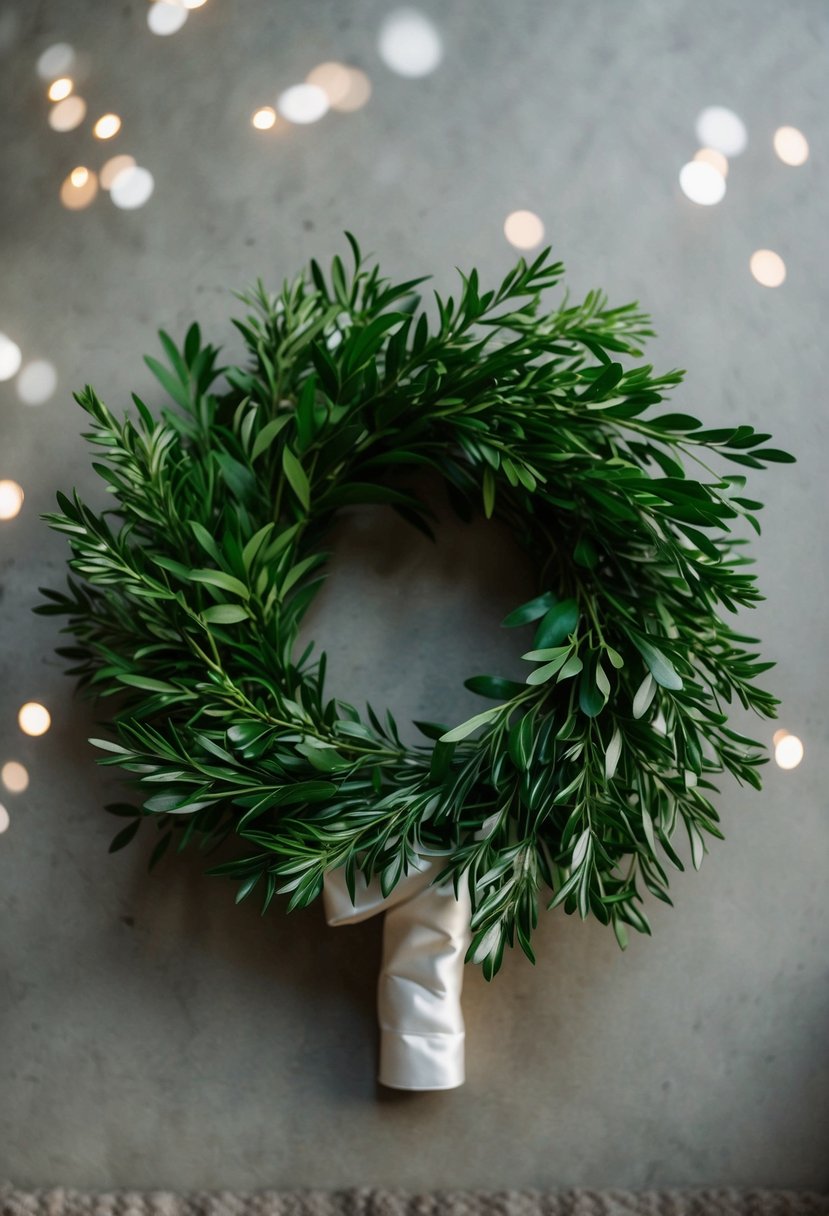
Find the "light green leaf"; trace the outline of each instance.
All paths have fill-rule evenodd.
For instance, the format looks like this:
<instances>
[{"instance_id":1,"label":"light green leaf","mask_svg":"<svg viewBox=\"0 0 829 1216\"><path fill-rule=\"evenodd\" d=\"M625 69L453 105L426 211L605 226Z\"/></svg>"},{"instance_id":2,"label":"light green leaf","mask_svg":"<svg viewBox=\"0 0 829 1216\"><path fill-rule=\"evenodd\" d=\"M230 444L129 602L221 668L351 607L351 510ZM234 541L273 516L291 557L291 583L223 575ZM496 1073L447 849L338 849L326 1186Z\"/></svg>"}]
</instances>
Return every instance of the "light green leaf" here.
<instances>
[{"instance_id":1,"label":"light green leaf","mask_svg":"<svg viewBox=\"0 0 829 1216\"><path fill-rule=\"evenodd\" d=\"M634 718L641 719L648 709L652 701L656 691L656 684L652 675L649 672L640 685L634 697L632 710Z\"/></svg>"},{"instance_id":2,"label":"light green leaf","mask_svg":"<svg viewBox=\"0 0 829 1216\"><path fill-rule=\"evenodd\" d=\"M458 742L472 733L479 727L490 721L502 712L502 706L496 706L472 717L441 736L440 741L446 743Z\"/></svg>"},{"instance_id":3,"label":"light green leaf","mask_svg":"<svg viewBox=\"0 0 829 1216\"><path fill-rule=\"evenodd\" d=\"M249 618L249 612L241 605L219 604L205 609L200 614L203 620L215 624L225 624L236 623Z\"/></svg>"},{"instance_id":4,"label":"light green leaf","mask_svg":"<svg viewBox=\"0 0 829 1216\"><path fill-rule=\"evenodd\" d=\"M267 422L255 439L251 453L251 461L255 461L273 442L276 437L290 420L290 414L285 415Z\"/></svg>"},{"instance_id":5,"label":"light green leaf","mask_svg":"<svg viewBox=\"0 0 829 1216\"><path fill-rule=\"evenodd\" d=\"M250 595L249 589L238 579L222 570L200 569L192 569L189 577L194 581L209 584L223 589L247 599Z\"/></svg>"},{"instance_id":6,"label":"light green leaf","mask_svg":"<svg viewBox=\"0 0 829 1216\"><path fill-rule=\"evenodd\" d=\"M288 481L304 509L308 510L310 506L310 488L307 476L299 461L290 448L286 446L283 450L282 462L283 470Z\"/></svg>"},{"instance_id":7,"label":"light green leaf","mask_svg":"<svg viewBox=\"0 0 829 1216\"><path fill-rule=\"evenodd\" d=\"M668 658L655 646L644 638L633 634L632 641L644 659L655 681L660 685L670 690L681 690L683 686L683 681Z\"/></svg>"}]
</instances>

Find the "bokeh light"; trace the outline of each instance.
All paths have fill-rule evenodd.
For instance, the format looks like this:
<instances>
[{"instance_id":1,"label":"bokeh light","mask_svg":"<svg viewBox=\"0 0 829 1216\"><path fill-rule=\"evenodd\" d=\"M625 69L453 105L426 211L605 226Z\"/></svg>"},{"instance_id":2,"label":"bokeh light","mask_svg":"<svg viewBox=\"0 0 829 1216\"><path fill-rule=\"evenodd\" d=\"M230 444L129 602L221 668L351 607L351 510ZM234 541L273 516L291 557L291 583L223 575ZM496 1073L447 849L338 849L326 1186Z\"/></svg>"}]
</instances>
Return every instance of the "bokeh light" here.
<instances>
[{"instance_id":1,"label":"bokeh light","mask_svg":"<svg viewBox=\"0 0 829 1216\"><path fill-rule=\"evenodd\" d=\"M0 834L4 833L8 830L10 822L9 814L6 808L0 803Z\"/></svg>"},{"instance_id":2,"label":"bokeh light","mask_svg":"<svg viewBox=\"0 0 829 1216\"><path fill-rule=\"evenodd\" d=\"M136 164L135 158L128 154L118 154L105 162L100 171L99 176L100 185L105 190L110 190L117 176L126 169L133 168Z\"/></svg>"},{"instance_id":3,"label":"bokeh light","mask_svg":"<svg viewBox=\"0 0 829 1216\"><path fill-rule=\"evenodd\" d=\"M786 266L781 256L772 250L762 249L754 252L750 259L750 267L751 273L757 282L766 287L776 287L781 285L786 277Z\"/></svg>"},{"instance_id":4,"label":"bokeh light","mask_svg":"<svg viewBox=\"0 0 829 1216\"><path fill-rule=\"evenodd\" d=\"M25 734L32 736L40 736L47 732L51 724L51 717L46 707L37 702L27 702L20 709L18 715L18 722L21 729Z\"/></svg>"},{"instance_id":5,"label":"bokeh light","mask_svg":"<svg viewBox=\"0 0 829 1216\"><path fill-rule=\"evenodd\" d=\"M442 40L436 27L426 15L413 8L401 8L389 14L382 23L378 39L378 51L386 66L399 75L412 78L423 77L435 71L443 57Z\"/></svg>"},{"instance_id":6,"label":"bokeh light","mask_svg":"<svg viewBox=\"0 0 829 1216\"><path fill-rule=\"evenodd\" d=\"M99 139L104 140L109 139L116 135L121 128L122 122L119 116L113 113L106 113L99 118L95 123L93 129L94 135Z\"/></svg>"},{"instance_id":7,"label":"bokeh light","mask_svg":"<svg viewBox=\"0 0 829 1216\"><path fill-rule=\"evenodd\" d=\"M342 112L353 112L366 104L371 95L371 83L365 72L341 63L332 61L320 64L308 74L306 81L323 89L332 109Z\"/></svg>"},{"instance_id":8,"label":"bokeh light","mask_svg":"<svg viewBox=\"0 0 829 1216\"><path fill-rule=\"evenodd\" d=\"M4 333L0 333L0 381L9 380L18 373L22 360L22 353L19 346Z\"/></svg>"},{"instance_id":9,"label":"bokeh light","mask_svg":"<svg viewBox=\"0 0 829 1216\"><path fill-rule=\"evenodd\" d=\"M149 6L147 13L147 22L150 30L155 34L162 36L170 35L178 31L185 23L189 15L187 6L167 2L167 0L158 0Z\"/></svg>"},{"instance_id":10,"label":"bokeh light","mask_svg":"<svg viewBox=\"0 0 829 1216\"><path fill-rule=\"evenodd\" d=\"M0 520L10 520L18 515L24 500L24 493L22 487L15 481L3 478L0 482Z\"/></svg>"},{"instance_id":11,"label":"bokeh light","mask_svg":"<svg viewBox=\"0 0 829 1216\"><path fill-rule=\"evenodd\" d=\"M728 157L733 157L742 153L747 144L747 130L742 120L734 111L722 106L711 106L702 110L696 120L696 133L701 145L715 149Z\"/></svg>"},{"instance_id":12,"label":"bokeh light","mask_svg":"<svg viewBox=\"0 0 829 1216\"><path fill-rule=\"evenodd\" d=\"M717 150L713 148L706 148L698 149L694 156L694 161L710 164L714 168L725 178L728 174L729 164L727 157Z\"/></svg>"},{"instance_id":13,"label":"bokeh light","mask_svg":"<svg viewBox=\"0 0 829 1216\"><path fill-rule=\"evenodd\" d=\"M329 108L328 98L324 90L317 85L304 83L292 86L282 92L277 100L276 108L283 117L294 124L309 124L317 121L325 115Z\"/></svg>"},{"instance_id":14,"label":"bokeh light","mask_svg":"<svg viewBox=\"0 0 829 1216\"><path fill-rule=\"evenodd\" d=\"M700 205L710 206L719 203L726 193L726 184L723 175L709 163L698 159L685 164L680 171L679 182L682 191L691 201Z\"/></svg>"},{"instance_id":15,"label":"bokeh light","mask_svg":"<svg viewBox=\"0 0 829 1216\"><path fill-rule=\"evenodd\" d=\"M57 132L66 132L76 129L84 120L87 109L85 101L80 97L73 94L55 104L49 113L48 120L50 127Z\"/></svg>"},{"instance_id":16,"label":"bokeh light","mask_svg":"<svg viewBox=\"0 0 829 1216\"><path fill-rule=\"evenodd\" d=\"M773 737L773 743L775 746L779 743L781 739L785 738L789 733L786 729L781 728L774 732Z\"/></svg>"},{"instance_id":17,"label":"bokeh light","mask_svg":"<svg viewBox=\"0 0 829 1216\"><path fill-rule=\"evenodd\" d=\"M79 166L70 173L60 186L60 199L65 208L71 210L80 210L90 205L97 193L98 185L97 177L84 166Z\"/></svg>"},{"instance_id":18,"label":"bokeh light","mask_svg":"<svg viewBox=\"0 0 829 1216\"><path fill-rule=\"evenodd\" d=\"M192 10L201 7L205 4L206 0L181 0L185 8Z\"/></svg>"},{"instance_id":19,"label":"bokeh light","mask_svg":"<svg viewBox=\"0 0 829 1216\"><path fill-rule=\"evenodd\" d=\"M58 43L52 45L42 52L37 61L37 73L43 80L51 80L68 72L73 66L75 59L74 49L68 43Z\"/></svg>"},{"instance_id":20,"label":"bokeh light","mask_svg":"<svg viewBox=\"0 0 829 1216\"><path fill-rule=\"evenodd\" d=\"M775 760L779 767L785 770L789 770L798 766L804 757L804 747L802 741L793 734L785 733L783 737L776 742L775 749Z\"/></svg>"},{"instance_id":21,"label":"bokeh light","mask_svg":"<svg viewBox=\"0 0 829 1216\"><path fill-rule=\"evenodd\" d=\"M59 101L69 96L72 92L74 87L74 83L72 79L68 77L60 77L51 83L47 92L48 99L55 102Z\"/></svg>"},{"instance_id":22,"label":"bokeh light","mask_svg":"<svg viewBox=\"0 0 829 1216\"><path fill-rule=\"evenodd\" d=\"M776 131L773 138L773 147L780 160L787 165L795 167L803 165L809 157L809 147L807 139L799 129L789 126L783 126Z\"/></svg>"},{"instance_id":23,"label":"bokeh light","mask_svg":"<svg viewBox=\"0 0 829 1216\"><path fill-rule=\"evenodd\" d=\"M110 196L114 204L121 209L135 209L144 205L152 195L154 188L154 180L152 174L146 169L136 164L120 171L115 177L110 187Z\"/></svg>"},{"instance_id":24,"label":"bokeh light","mask_svg":"<svg viewBox=\"0 0 829 1216\"><path fill-rule=\"evenodd\" d=\"M504 233L510 244L519 249L528 250L537 246L542 242L545 233L544 224L536 214L527 210L518 210L509 214L504 223Z\"/></svg>"},{"instance_id":25,"label":"bokeh light","mask_svg":"<svg viewBox=\"0 0 829 1216\"><path fill-rule=\"evenodd\" d=\"M29 784L29 774L24 765L16 761L6 761L0 770L0 779L8 791L14 793L20 793L25 791Z\"/></svg>"},{"instance_id":26,"label":"bokeh light","mask_svg":"<svg viewBox=\"0 0 829 1216\"><path fill-rule=\"evenodd\" d=\"M40 405L53 395L57 386L57 374L53 365L46 360L34 360L23 367L17 379L17 391L20 398L26 405Z\"/></svg>"},{"instance_id":27,"label":"bokeh light","mask_svg":"<svg viewBox=\"0 0 829 1216\"><path fill-rule=\"evenodd\" d=\"M272 128L276 121L276 112L271 106L265 106L255 111L251 118L251 122L254 128L258 130L267 130Z\"/></svg>"}]
</instances>

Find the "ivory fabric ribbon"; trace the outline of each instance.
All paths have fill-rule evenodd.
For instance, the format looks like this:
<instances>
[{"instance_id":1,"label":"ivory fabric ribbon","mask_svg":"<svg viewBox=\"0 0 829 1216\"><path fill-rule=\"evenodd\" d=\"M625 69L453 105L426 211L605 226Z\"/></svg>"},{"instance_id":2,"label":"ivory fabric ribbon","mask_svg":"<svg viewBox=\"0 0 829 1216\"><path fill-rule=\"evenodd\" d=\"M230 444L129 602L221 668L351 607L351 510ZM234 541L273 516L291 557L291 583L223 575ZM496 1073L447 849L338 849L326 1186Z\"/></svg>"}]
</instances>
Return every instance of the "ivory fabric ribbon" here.
<instances>
[{"instance_id":1,"label":"ivory fabric ribbon","mask_svg":"<svg viewBox=\"0 0 829 1216\"><path fill-rule=\"evenodd\" d=\"M343 867L329 872L324 877L323 901L327 923L333 926L353 924L384 912L383 951L377 994L380 1046L379 1083L387 1087L408 1090L438 1090L459 1087L465 1080L464 1040L465 1030L461 1005L464 959L470 940L471 903L466 882L462 881L457 899L451 880L435 885L429 885L444 864L442 859L418 855L416 864L385 898L376 877L369 884L358 870L354 904L346 886Z\"/></svg>"}]
</instances>

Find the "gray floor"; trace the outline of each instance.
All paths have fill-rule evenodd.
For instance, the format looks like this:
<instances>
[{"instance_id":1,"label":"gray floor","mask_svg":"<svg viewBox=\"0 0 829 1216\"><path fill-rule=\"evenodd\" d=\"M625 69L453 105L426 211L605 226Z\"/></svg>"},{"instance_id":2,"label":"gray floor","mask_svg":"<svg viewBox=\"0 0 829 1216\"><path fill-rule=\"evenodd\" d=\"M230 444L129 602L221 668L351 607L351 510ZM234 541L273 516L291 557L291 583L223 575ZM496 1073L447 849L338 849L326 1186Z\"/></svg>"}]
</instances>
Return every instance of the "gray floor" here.
<instances>
[{"instance_id":1,"label":"gray floor","mask_svg":"<svg viewBox=\"0 0 829 1216\"><path fill-rule=\"evenodd\" d=\"M0 662L0 758L25 762L33 778L25 794L2 793L12 823L0 842L0 930L4 969L0 1074L0 1175L20 1185L212 1187L307 1186L825 1186L827 1182L826 652L827 226L829 143L826 6L816 0L574 2L423 0L443 34L446 56L435 75L412 81L388 72L374 49L382 0L209 1L170 39L147 32L144 0L17 2L0 15L3 187L0 328L58 368L58 392L38 409L20 403L13 382L0 386L0 475L23 483L26 501L18 520L0 525L3 608ZM768 506L757 568L768 597L750 622L763 636L786 726L805 740L805 762L788 774L771 764L762 796L726 786L720 800L727 836L696 873L675 876L675 909L649 905L655 933L621 954L608 931L555 914L542 922L538 968L515 956L491 987L467 969L468 1085L455 1093L407 1096L376 1090L373 1000L380 926L327 930L318 906L286 919L233 905L232 890L185 857L147 878L145 845L107 857L112 822L99 808L112 789L85 742L96 720L63 674L53 622L30 614L40 584L60 581L66 548L38 521L60 488L98 494L71 392L90 381L114 408L154 389L140 356L154 350L158 325L179 336L194 316L229 355L239 350L227 317L240 311L230 292L261 274L274 286L313 254L329 260L350 227L394 276L431 272L446 286L456 265L494 279L514 257L501 232L506 213L525 206L539 213L577 291L601 284L616 303L638 297L656 317L655 362L690 369L681 404L709 419L766 425L800 460L757 477ZM332 648L335 691L388 702L400 717L461 717L479 703L459 686L466 675L512 661L495 624L528 584L506 538L447 524L436 552L379 515L343 522L335 574L311 625ZM104 196L83 213L61 208L57 187L73 164L103 160L88 130L53 134L34 60L59 39L85 53L90 116L112 107L126 120L116 143L153 171L157 190L144 209L120 213ZM364 67L375 89L366 109L267 137L252 131L248 115L319 62L335 57ZM676 174L695 149L694 116L712 102L730 105L746 119L750 139L720 207L698 208L679 194ZM784 122L806 131L813 155L803 169L784 168L771 152L771 133ZM765 246L782 253L789 277L778 291L760 288L747 273L750 252ZM54 727L40 740L18 733L16 708L30 697L51 707Z\"/></svg>"}]
</instances>

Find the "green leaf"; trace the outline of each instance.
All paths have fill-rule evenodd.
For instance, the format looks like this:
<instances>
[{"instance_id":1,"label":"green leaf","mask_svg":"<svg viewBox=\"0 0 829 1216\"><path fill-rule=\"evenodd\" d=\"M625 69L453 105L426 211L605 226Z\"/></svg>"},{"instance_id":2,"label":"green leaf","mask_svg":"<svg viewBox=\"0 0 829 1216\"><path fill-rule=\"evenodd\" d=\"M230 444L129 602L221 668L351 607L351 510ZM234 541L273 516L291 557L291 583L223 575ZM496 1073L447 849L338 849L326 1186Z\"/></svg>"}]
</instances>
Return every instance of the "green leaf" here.
<instances>
[{"instance_id":1,"label":"green leaf","mask_svg":"<svg viewBox=\"0 0 829 1216\"><path fill-rule=\"evenodd\" d=\"M634 697L632 709L633 716L636 720L642 718L647 711L654 697L656 690L656 683L650 672L641 683Z\"/></svg>"},{"instance_id":2,"label":"green leaf","mask_svg":"<svg viewBox=\"0 0 829 1216\"><path fill-rule=\"evenodd\" d=\"M246 599L250 598L250 592L247 586L238 579L222 570L200 569L193 569L189 573L192 580L221 588Z\"/></svg>"},{"instance_id":3,"label":"green leaf","mask_svg":"<svg viewBox=\"0 0 829 1216\"><path fill-rule=\"evenodd\" d=\"M605 780L610 781L614 778L622 750L622 735L617 725L614 731L605 753Z\"/></svg>"},{"instance_id":4,"label":"green leaf","mask_svg":"<svg viewBox=\"0 0 829 1216\"><path fill-rule=\"evenodd\" d=\"M290 414L285 414L284 416L273 419L267 423L258 434L251 450L251 461L255 461L260 455L270 447L274 440L290 420Z\"/></svg>"},{"instance_id":5,"label":"green leaf","mask_svg":"<svg viewBox=\"0 0 829 1216\"><path fill-rule=\"evenodd\" d=\"M589 666L583 670L579 684L579 705L583 713L592 718L598 716L605 704L605 697L596 685L595 679Z\"/></svg>"},{"instance_id":6,"label":"green leaf","mask_svg":"<svg viewBox=\"0 0 829 1216\"><path fill-rule=\"evenodd\" d=\"M484 511L486 518L491 518L494 510L496 484L492 468L488 466L484 469L482 481L482 487Z\"/></svg>"},{"instance_id":7,"label":"green leaf","mask_svg":"<svg viewBox=\"0 0 829 1216\"><path fill-rule=\"evenodd\" d=\"M508 614L501 623L501 627L508 628L518 627L543 617L548 610L556 603L556 598L552 592L547 592L521 605Z\"/></svg>"},{"instance_id":8,"label":"green leaf","mask_svg":"<svg viewBox=\"0 0 829 1216\"><path fill-rule=\"evenodd\" d=\"M182 689L169 683L152 678L134 674L119 674L116 678L122 683L143 690L177 694L181 694Z\"/></svg>"},{"instance_id":9,"label":"green leaf","mask_svg":"<svg viewBox=\"0 0 829 1216\"><path fill-rule=\"evenodd\" d=\"M568 661L567 657L570 652L571 647L564 647L554 659L531 672L526 681L528 685L535 686L545 683L553 677ZM574 656L568 663L578 663L576 670L581 670L581 660Z\"/></svg>"},{"instance_id":10,"label":"green leaf","mask_svg":"<svg viewBox=\"0 0 829 1216\"><path fill-rule=\"evenodd\" d=\"M282 461L283 470L290 485L304 509L308 512L310 505L310 488L308 479L299 461L290 448L286 446L283 450Z\"/></svg>"},{"instance_id":11,"label":"green leaf","mask_svg":"<svg viewBox=\"0 0 829 1216\"><path fill-rule=\"evenodd\" d=\"M166 368L151 356L144 356L144 361L162 386L172 399L187 412L190 408L189 390Z\"/></svg>"},{"instance_id":12,"label":"green leaf","mask_svg":"<svg viewBox=\"0 0 829 1216\"><path fill-rule=\"evenodd\" d=\"M544 616L539 625L534 638L533 649L539 649L557 647L576 629L579 618L578 604L575 599L568 599L553 605Z\"/></svg>"},{"instance_id":13,"label":"green leaf","mask_svg":"<svg viewBox=\"0 0 829 1216\"><path fill-rule=\"evenodd\" d=\"M484 711L462 723L442 735L440 741L446 743L458 742L464 739L481 726L495 718L502 712L502 706L497 706Z\"/></svg>"},{"instance_id":14,"label":"green leaf","mask_svg":"<svg viewBox=\"0 0 829 1216\"><path fill-rule=\"evenodd\" d=\"M200 614L203 620L213 624L230 624L249 619L250 614L242 605L219 604L205 609Z\"/></svg>"},{"instance_id":15,"label":"green leaf","mask_svg":"<svg viewBox=\"0 0 829 1216\"><path fill-rule=\"evenodd\" d=\"M655 681L660 685L670 690L681 690L683 686L683 681L668 658L654 645L641 636L633 633L631 640L641 654Z\"/></svg>"},{"instance_id":16,"label":"green leaf","mask_svg":"<svg viewBox=\"0 0 829 1216\"><path fill-rule=\"evenodd\" d=\"M482 675L469 678L464 681L464 686L472 692L482 696L502 700L510 699L523 691L524 686L518 682L500 677Z\"/></svg>"}]
</instances>

